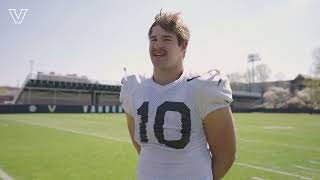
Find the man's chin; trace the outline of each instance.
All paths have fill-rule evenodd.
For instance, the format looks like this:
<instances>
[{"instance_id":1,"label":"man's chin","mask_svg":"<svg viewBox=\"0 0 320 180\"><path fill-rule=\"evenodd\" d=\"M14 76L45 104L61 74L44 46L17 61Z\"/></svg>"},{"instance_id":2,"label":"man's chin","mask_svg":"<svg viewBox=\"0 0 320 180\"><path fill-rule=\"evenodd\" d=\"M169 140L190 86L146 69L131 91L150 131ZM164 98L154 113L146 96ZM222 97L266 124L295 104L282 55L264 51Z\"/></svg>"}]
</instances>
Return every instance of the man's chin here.
<instances>
[{"instance_id":1,"label":"man's chin","mask_svg":"<svg viewBox=\"0 0 320 180\"><path fill-rule=\"evenodd\" d=\"M161 61L166 61L167 59L167 57L165 56L159 57L153 56L152 59L152 61L156 62Z\"/></svg>"},{"instance_id":2,"label":"man's chin","mask_svg":"<svg viewBox=\"0 0 320 180\"><path fill-rule=\"evenodd\" d=\"M167 59L163 58L153 58L152 61L153 65L156 66L161 66L166 64Z\"/></svg>"},{"instance_id":3,"label":"man's chin","mask_svg":"<svg viewBox=\"0 0 320 180\"><path fill-rule=\"evenodd\" d=\"M171 70L175 68L174 66L171 66L167 64L162 63L160 64L154 64L153 68L154 66L154 69L156 69L160 71L167 71Z\"/></svg>"}]
</instances>

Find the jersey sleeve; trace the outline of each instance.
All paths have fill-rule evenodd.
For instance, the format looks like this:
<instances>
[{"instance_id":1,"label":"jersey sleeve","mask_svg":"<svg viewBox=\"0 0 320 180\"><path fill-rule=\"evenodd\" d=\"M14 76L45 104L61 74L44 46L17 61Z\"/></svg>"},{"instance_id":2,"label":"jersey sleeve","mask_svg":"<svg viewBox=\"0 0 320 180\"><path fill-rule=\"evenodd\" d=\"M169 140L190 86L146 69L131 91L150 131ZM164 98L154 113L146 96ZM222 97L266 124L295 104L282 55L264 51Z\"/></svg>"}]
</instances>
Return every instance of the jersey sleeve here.
<instances>
[{"instance_id":1,"label":"jersey sleeve","mask_svg":"<svg viewBox=\"0 0 320 180\"><path fill-rule=\"evenodd\" d=\"M200 115L202 120L211 112L218 109L228 106L233 101L232 96L232 92L228 78L220 73L220 72L216 70L212 70L205 74L200 80L200 85L198 91L198 106Z\"/></svg>"},{"instance_id":2,"label":"jersey sleeve","mask_svg":"<svg viewBox=\"0 0 320 180\"><path fill-rule=\"evenodd\" d=\"M122 85L120 93L120 101L122 105L122 106L126 113L133 117L132 103L132 99L130 91L130 86L129 88L130 82L129 84L128 79L127 77L123 77L121 80Z\"/></svg>"},{"instance_id":3,"label":"jersey sleeve","mask_svg":"<svg viewBox=\"0 0 320 180\"><path fill-rule=\"evenodd\" d=\"M146 77L139 75L130 75L123 77L121 81L122 85L120 93L120 101L122 104L122 106L126 113L134 117L133 102L133 95L134 93L146 78Z\"/></svg>"}]
</instances>

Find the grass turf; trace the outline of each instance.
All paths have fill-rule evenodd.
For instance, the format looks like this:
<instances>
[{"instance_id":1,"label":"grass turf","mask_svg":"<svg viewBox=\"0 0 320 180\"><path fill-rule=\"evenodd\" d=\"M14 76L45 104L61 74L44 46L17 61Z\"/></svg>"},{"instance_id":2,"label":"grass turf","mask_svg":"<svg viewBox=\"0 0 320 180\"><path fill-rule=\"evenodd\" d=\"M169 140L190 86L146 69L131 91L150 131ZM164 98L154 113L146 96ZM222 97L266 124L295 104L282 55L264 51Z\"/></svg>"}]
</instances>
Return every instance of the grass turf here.
<instances>
[{"instance_id":1,"label":"grass turf","mask_svg":"<svg viewBox=\"0 0 320 180\"><path fill-rule=\"evenodd\" d=\"M137 155L130 142L124 114L12 114L8 115L0 115L0 168L17 180L42 179L46 180L55 179L95 179L126 180L135 179L135 172ZM253 179L257 178L268 179L320 179L320 115L293 114L235 113L237 132L237 159L235 164L224 179L229 180Z\"/></svg>"}]
</instances>

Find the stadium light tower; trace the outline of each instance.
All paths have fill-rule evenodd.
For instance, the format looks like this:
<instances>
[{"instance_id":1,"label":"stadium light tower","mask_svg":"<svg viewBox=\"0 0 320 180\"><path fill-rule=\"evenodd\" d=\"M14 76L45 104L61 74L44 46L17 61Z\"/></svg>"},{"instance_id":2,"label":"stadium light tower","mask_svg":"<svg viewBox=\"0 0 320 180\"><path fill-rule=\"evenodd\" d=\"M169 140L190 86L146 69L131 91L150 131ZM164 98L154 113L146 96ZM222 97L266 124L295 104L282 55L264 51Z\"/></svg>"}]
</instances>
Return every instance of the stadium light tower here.
<instances>
[{"instance_id":1,"label":"stadium light tower","mask_svg":"<svg viewBox=\"0 0 320 180\"><path fill-rule=\"evenodd\" d=\"M254 90L253 89L254 81L254 74L255 76L254 71L254 62L259 61L261 60L260 56L257 54L249 54L248 57L248 63L252 63L252 76L251 74L252 80L250 84L250 91Z\"/></svg>"}]
</instances>

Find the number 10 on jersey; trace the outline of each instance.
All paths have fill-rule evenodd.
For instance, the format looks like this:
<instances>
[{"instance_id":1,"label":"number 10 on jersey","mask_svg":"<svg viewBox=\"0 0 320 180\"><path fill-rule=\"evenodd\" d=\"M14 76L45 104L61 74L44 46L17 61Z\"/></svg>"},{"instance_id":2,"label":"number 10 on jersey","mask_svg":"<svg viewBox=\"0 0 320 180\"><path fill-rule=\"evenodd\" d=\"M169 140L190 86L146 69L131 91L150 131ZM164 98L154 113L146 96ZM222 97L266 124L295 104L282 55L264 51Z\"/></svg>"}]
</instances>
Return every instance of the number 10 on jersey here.
<instances>
[{"instance_id":1,"label":"number 10 on jersey","mask_svg":"<svg viewBox=\"0 0 320 180\"><path fill-rule=\"evenodd\" d=\"M156 108L157 109L153 128L155 136L160 144L164 144L168 147L176 149L183 149L188 144L190 140L191 124L190 109L182 102L174 102L166 101ZM181 130L182 135L180 139L178 140L166 140L164 137L164 131L163 124L164 126L165 113L168 111L172 111L177 112L181 114L182 129ZM146 124L148 121L149 115L148 117L149 107L149 102L143 102L143 103L137 110L137 114L140 115L139 132L140 138L142 143L148 143L147 131L147 127Z\"/></svg>"}]
</instances>

